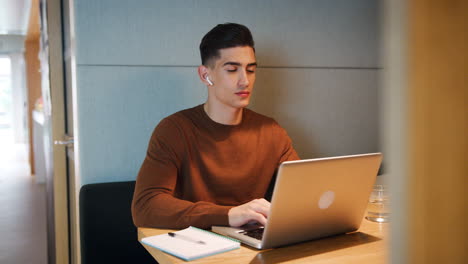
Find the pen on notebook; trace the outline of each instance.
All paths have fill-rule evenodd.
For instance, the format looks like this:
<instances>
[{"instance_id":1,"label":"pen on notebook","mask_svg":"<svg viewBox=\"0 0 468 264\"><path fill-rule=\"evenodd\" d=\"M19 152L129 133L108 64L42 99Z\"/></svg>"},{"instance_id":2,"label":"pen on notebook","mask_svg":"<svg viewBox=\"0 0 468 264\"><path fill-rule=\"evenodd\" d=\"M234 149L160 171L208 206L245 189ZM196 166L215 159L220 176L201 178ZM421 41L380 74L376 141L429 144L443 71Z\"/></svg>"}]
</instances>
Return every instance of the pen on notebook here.
<instances>
[{"instance_id":1,"label":"pen on notebook","mask_svg":"<svg viewBox=\"0 0 468 264\"><path fill-rule=\"evenodd\" d=\"M168 235L172 237L176 237L187 241L193 242L199 244L204 244L202 245L207 244L203 241L194 239L190 237L179 234L173 233L174 232L169 232Z\"/></svg>"}]
</instances>

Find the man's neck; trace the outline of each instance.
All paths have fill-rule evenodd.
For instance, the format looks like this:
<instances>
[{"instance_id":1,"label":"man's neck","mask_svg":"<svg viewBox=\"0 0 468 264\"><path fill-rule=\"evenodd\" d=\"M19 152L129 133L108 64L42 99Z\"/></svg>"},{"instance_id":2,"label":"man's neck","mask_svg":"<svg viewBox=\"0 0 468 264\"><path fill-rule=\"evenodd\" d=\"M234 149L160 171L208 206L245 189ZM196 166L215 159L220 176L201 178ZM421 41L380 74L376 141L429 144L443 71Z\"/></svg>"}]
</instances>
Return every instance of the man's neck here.
<instances>
[{"instance_id":1,"label":"man's neck","mask_svg":"<svg viewBox=\"0 0 468 264\"><path fill-rule=\"evenodd\" d=\"M228 125L237 125L241 123L242 119L243 108L234 108L218 106L218 107L211 105L207 102L206 102L203 107L207 115L214 121L221 124Z\"/></svg>"}]
</instances>

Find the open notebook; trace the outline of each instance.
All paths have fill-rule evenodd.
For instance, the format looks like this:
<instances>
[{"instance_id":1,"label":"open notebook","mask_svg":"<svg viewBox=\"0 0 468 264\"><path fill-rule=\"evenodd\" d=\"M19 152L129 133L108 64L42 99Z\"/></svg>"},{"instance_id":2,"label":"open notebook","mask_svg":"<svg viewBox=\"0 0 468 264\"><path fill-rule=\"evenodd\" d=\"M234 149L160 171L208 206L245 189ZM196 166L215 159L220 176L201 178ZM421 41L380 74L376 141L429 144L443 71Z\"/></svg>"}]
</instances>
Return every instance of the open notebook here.
<instances>
[{"instance_id":1,"label":"open notebook","mask_svg":"<svg viewBox=\"0 0 468 264\"><path fill-rule=\"evenodd\" d=\"M145 244L182 259L188 261L240 248L240 242L234 239L223 236L201 229L193 227L189 227L185 229L171 233L147 237L142 239L141 242Z\"/></svg>"}]
</instances>

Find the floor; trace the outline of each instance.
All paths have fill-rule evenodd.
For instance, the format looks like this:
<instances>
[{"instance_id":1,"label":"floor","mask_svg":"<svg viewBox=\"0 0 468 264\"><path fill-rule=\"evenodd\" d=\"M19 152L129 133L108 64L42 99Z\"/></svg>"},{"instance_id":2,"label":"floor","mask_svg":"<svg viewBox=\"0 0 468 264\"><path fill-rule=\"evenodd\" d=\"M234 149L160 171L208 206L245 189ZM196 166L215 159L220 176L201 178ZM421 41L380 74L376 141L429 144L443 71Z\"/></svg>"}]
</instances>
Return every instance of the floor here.
<instances>
[{"instance_id":1,"label":"floor","mask_svg":"<svg viewBox=\"0 0 468 264\"><path fill-rule=\"evenodd\" d=\"M46 208L45 201L46 197L44 184L36 184L34 176L30 176L27 152L27 146L24 144L14 144L12 129L0 128L0 207L1 211L0 216L0 263L11 264L47 264L47 259Z\"/></svg>"}]
</instances>

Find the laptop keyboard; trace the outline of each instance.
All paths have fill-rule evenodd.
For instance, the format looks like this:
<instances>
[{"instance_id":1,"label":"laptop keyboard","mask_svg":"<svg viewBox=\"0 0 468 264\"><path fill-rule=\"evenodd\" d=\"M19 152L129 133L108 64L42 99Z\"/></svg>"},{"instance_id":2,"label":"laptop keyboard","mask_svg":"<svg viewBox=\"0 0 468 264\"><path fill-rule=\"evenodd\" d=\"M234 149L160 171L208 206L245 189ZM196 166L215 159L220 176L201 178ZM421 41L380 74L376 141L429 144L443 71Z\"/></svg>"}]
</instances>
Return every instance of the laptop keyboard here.
<instances>
[{"instance_id":1,"label":"laptop keyboard","mask_svg":"<svg viewBox=\"0 0 468 264\"><path fill-rule=\"evenodd\" d=\"M241 232L241 233L250 237L252 237L259 240L262 240L264 228L260 228L258 229L248 230Z\"/></svg>"}]
</instances>

